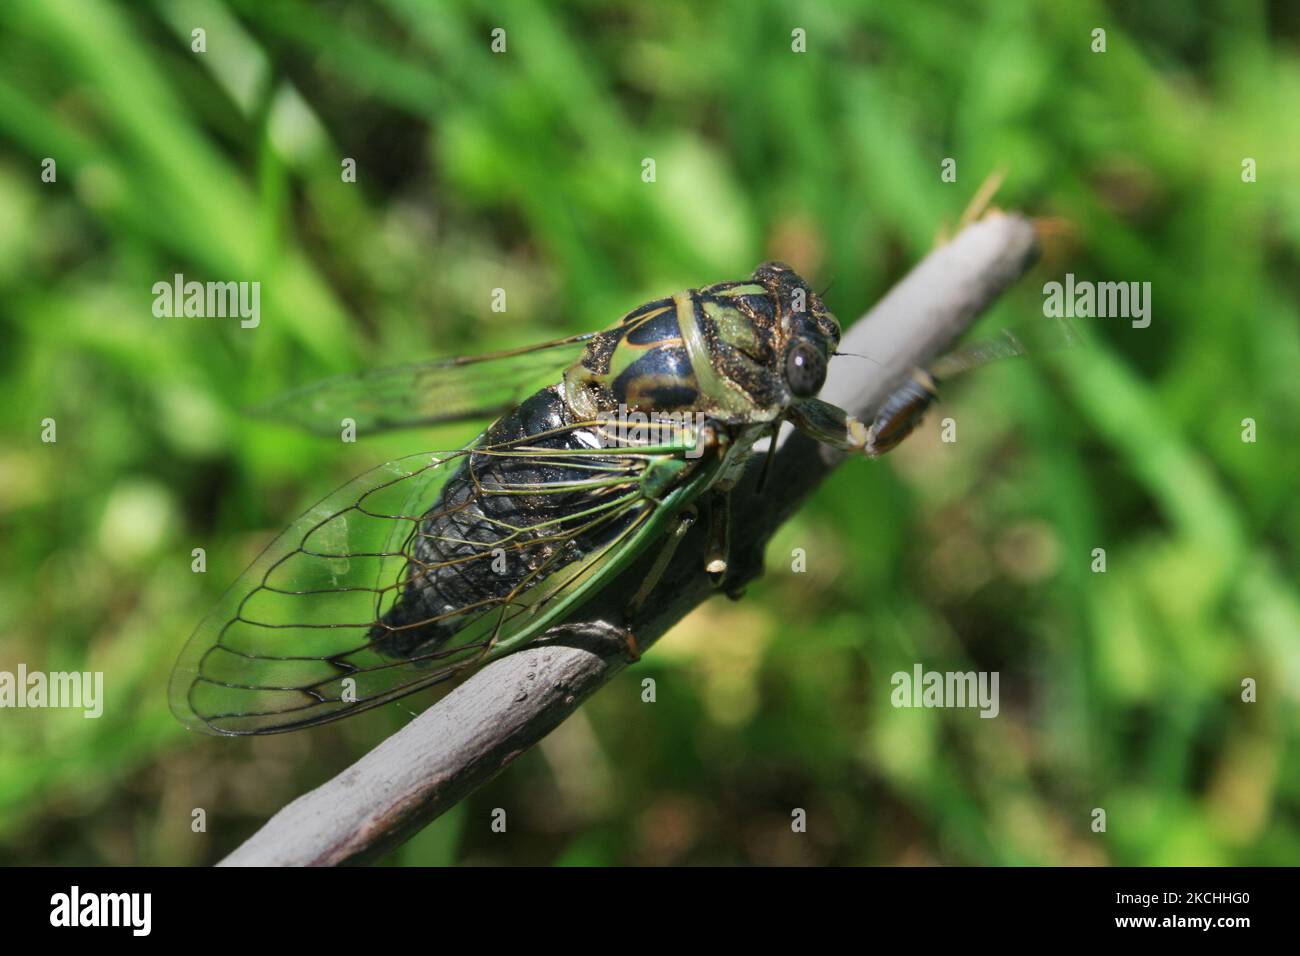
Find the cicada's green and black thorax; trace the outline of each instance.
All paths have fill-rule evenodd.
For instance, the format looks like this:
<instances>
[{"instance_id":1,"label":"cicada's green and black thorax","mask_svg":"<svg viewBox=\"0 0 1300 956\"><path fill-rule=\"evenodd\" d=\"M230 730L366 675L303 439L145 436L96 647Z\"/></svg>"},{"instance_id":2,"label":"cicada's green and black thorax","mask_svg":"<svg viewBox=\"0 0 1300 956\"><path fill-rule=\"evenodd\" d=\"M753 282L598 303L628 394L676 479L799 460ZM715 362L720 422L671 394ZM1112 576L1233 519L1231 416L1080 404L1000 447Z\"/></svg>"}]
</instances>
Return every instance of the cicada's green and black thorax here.
<instances>
[{"instance_id":1,"label":"cicada's green and black thorax","mask_svg":"<svg viewBox=\"0 0 1300 956\"><path fill-rule=\"evenodd\" d=\"M531 438L530 445L564 451L598 447L601 429L583 424L614 418L623 408L644 413L692 413L739 432L768 426L808 392L790 379L791 356L798 354L824 366L839 341L839 324L797 274L779 263L761 265L748 280L722 283L649 302L628 313L618 324L596 335L560 383L543 389L501 418L480 438L479 448ZM583 491L504 495L491 493L493 488L537 486L546 490L578 483L590 476L576 459L570 468L560 458L538 463L528 458L471 453L450 480L418 530L400 599L371 630L371 642L391 657L427 656L460 625L449 613L459 608L472 608L516 592L543 563L553 572L624 530L620 522L587 530L577 537L565 537L565 521L584 510ZM504 568L458 559L482 554L509 539L516 559Z\"/></svg>"},{"instance_id":2,"label":"cicada's green and black thorax","mask_svg":"<svg viewBox=\"0 0 1300 956\"><path fill-rule=\"evenodd\" d=\"M790 346L797 341L818 352L824 364L838 343L840 332L837 321L796 273L777 262L760 266L749 280L722 283L646 303L626 315L619 324L595 336L580 361L565 373L565 393L570 406L583 416L616 411L621 406L644 412L699 412L726 423L754 423L774 420L796 398L785 375L785 360Z\"/></svg>"}]
</instances>

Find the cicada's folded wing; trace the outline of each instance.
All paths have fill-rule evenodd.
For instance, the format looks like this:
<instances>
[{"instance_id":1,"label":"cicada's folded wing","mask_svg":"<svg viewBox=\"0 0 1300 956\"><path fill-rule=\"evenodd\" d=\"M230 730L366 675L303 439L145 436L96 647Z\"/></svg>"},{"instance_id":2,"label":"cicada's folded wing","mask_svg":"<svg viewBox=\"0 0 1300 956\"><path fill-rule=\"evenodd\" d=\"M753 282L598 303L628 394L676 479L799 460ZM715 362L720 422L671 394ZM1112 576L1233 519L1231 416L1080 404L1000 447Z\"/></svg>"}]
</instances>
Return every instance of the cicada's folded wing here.
<instances>
[{"instance_id":1,"label":"cicada's folded wing","mask_svg":"<svg viewBox=\"0 0 1300 956\"><path fill-rule=\"evenodd\" d=\"M519 443L400 458L356 479L307 512L275 540L232 587L191 637L173 674L170 689L171 708L192 730L231 735L270 733L318 724L378 705L452 677L527 641L558 620L640 550L663 524L668 494L647 495L642 479L654 465L689 447L636 449L526 447Z\"/></svg>"},{"instance_id":2,"label":"cicada's folded wing","mask_svg":"<svg viewBox=\"0 0 1300 956\"><path fill-rule=\"evenodd\" d=\"M293 390L252 409L252 414L285 422L319 434L336 434L343 419L352 419L361 433L469 419L491 418L515 406L535 389L553 382L559 370L578 358L592 332L511 351L382 368L351 375L342 375Z\"/></svg>"}]
</instances>

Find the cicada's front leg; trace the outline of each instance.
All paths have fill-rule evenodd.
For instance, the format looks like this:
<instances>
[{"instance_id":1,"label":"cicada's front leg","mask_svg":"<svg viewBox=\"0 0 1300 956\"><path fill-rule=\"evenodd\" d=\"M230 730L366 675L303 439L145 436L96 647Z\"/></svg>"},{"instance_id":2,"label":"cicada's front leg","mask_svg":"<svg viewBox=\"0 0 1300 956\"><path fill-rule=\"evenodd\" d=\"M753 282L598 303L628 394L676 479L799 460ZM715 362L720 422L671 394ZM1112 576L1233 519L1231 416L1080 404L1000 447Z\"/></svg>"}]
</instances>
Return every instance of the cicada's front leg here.
<instances>
[{"instance_id":1,"label":"cicada's front leg","mask_svg":"<svg viewBox=\"0 0 1300 956\"><path fill-rule=\"evenodd\" d=\"M860 451L871 457L878 457L890 451L912 432L937 396L935 379L928 373L920 369L886 398L869 426L842 409L818 399L807 399L796 404L789 411L790 420L803 432L818 441L844 451Z\"/></svg>"}]
</instances>

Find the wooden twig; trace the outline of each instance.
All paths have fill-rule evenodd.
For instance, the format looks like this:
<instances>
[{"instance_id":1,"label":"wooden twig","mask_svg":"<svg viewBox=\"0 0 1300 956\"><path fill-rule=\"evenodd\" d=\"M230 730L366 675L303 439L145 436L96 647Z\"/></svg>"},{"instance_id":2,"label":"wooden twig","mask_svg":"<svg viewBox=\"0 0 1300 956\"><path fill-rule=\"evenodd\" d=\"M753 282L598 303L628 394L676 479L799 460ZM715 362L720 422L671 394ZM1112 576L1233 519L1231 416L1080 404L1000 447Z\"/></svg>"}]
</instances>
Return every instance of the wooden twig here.
<instances>
[{"instance_id":1,"label":"wooden twig","mask_svg":"<svg viewBox=\"0 0 1300 956\"><path fill-rule=\"evenodd\" d=\"M551 630L540 644L508 656L483 669L338 776L285 806L221 865L335 865L362 862L394 848L487 781L571 714L586 698L628 665L625 647L610 622L622 622L626 598L647 570L643 562L578 612L577 619ZM950 242L934 250L845 335L840 351L868 357L868 361L843 358L833 363L822 397L868 420L889 392L917 367L934 359L1031 265L1038 249L1033 225L1022 216L995 213L965 228ZM763 455L757 455L734 493L732 554L725 590L733 592L761 573L763 549L769 538L843 457L795 432L779 443L763 496L756 495L755 480ZM699 526L683 541L659 586L633 624L639 646L644 649L701 602L717 591L702 572L704 544Z\"/></svg>"}]
</instances>

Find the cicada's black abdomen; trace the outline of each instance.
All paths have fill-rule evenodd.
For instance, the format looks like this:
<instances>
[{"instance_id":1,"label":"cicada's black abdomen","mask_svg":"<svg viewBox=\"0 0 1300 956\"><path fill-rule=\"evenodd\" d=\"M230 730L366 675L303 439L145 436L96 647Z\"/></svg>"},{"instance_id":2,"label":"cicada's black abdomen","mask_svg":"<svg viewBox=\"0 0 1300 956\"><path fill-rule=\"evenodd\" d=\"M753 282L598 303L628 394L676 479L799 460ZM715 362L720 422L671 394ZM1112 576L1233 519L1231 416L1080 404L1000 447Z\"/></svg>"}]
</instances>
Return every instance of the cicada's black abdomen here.
<instances>
[{"instance_id":1,"label":"cicada's black abdomen","mask_svg":"<svg viewBox=\"0 0 1300 956\"><path fill-rule=\"evenodd\" d=\"M432 652L464 623L460 609L481 610L508 596L544 563L550 571L568 563L602 542L609 529L571 536L586 519L571 517L589 505L590 491L553 489L556 484L589 480L592 472L518 455L499 455L471 452L445 485L439 499L415 532L399 600L370 631L369 640L384 654L399 658ZM588 431L572 428L574 417L556 387L542 389L498 421L485 433L481 446L491 446L553 431L557 432L527 443L530 447L560 449L590 448L593 439ZM537 493L501 494L504 488L538 487Z\"/></svg>"}]
</instances>

